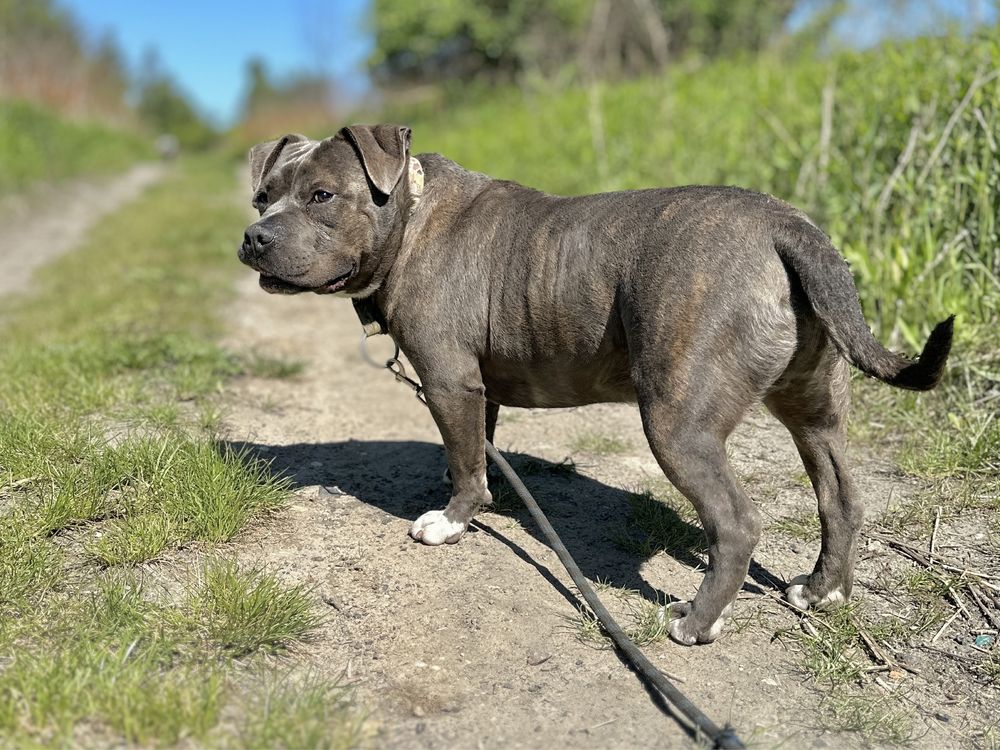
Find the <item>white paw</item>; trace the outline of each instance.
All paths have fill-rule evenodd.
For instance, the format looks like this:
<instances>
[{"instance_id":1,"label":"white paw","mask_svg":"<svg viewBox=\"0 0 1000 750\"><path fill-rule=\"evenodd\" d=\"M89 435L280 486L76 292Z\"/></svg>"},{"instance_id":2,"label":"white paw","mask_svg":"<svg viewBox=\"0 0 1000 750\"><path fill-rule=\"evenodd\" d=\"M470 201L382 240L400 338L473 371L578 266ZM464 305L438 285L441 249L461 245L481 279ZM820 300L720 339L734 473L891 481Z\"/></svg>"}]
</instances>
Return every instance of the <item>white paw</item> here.
<instances>
[{"instance_id":1,"label":"white paw","mask_svg":"<svg viewBox=\"0 0 1000 750\"><path fill-rule=\"evenodd\" d=\"M657 616L662 623L670 616L668 631L672 639L681 644L689 646L699 642L704 643L710 643L718 638L732 609L732 604L727 605L720 616L704 634L700 635L694 632L690 632L688 618L691 611L691 603L686 601L671 603L661 608Z\"/></svg>"},{"instance_id":2,"label":"white paw","mask_svg":"<svg viewBox=\"0 0 1000 750\"><path fill-rule=\"evenodd\" d=\"M808 610L811 606L819 609L832 608L845 603L848 599L840 587L834 589L817 601L810 601L805 592L805 587L809 579L808 575L795 576L785 593L787 601L795 607L802 610Z\"/></svg>"},{"instance_id":3,"label":"white paw","mask_svg":"<svg viewBox=\"0 0 1000 750\"><path fill-rule=\"evenodd\" d=\"M444 511L435 510L424 513L412 524L409 534L412 538L428 545L435 546L445 543L455 543L462 537L467 528L467 524L449 520Z\"/></svg>"}]
</instances>

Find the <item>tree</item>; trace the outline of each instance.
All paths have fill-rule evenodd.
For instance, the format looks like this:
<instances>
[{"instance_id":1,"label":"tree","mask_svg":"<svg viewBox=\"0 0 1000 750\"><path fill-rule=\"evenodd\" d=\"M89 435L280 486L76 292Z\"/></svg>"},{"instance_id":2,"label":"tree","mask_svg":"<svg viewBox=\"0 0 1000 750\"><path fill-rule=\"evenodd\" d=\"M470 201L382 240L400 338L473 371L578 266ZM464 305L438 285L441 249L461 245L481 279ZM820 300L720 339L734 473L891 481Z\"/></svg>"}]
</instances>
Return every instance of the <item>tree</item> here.
<instances>
[{"instance_id":1,"label":"tree","mask_svg":"<svg viewBox=\"0 0 1000 750\"><path fill-rule=\"evenodd\" d=\"M375 77L387 81L478 77L509 78L530 70L551 73L571 65L593 76L603 77L654 70L681 55L698 54L710 57L729 52L760 50L779 34L796 0L483 0L473 3L460 0L375 0L372 15L376 44L369 63Z\"/></svg>"}]
</instances>

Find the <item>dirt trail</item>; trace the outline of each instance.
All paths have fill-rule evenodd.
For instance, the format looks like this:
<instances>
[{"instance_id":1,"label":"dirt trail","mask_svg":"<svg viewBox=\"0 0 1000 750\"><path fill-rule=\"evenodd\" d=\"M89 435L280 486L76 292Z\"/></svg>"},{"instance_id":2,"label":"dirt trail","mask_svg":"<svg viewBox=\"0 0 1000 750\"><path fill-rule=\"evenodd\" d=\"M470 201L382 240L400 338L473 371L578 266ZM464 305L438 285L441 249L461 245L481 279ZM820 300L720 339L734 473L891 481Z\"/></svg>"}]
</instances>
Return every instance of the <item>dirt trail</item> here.
<instances>
[{"instance_id":1,"label":"dirt trail","mask_svg":"<svg viewBox=\"0 0 1000 750\"><path fill-rule=\"evenodd\" d=\"M0 295L24 289L36 269L77 246L88 231L102 218L116 211L162 177L165 171L163 163L138 164L125 173L112 177L79 179L34 190L26 197L8 197L0 202L0 221L3 227L3 237L0 241Z\"/></svg>"},{"instance_id":2,"label":"dirt trail","mask_svg":"<svg viewBox=\"0 0 1000 750\"><path fill-rule=\"evenodd\" d=\"M638 680L606 646L579 638L579 618L568 577L522 510L486 514L457 546L427 547L407 539L407 528L419 514L447 503L440 438L429 415L408 390L364 363L359 354L359 326L349 302L327 297L265 295L247 271L230 311L231 347L304 361L304 373L287 381L249 379L236 383L228 400L225 433L232 442L249 447L294 479L295 495L289 508L273 521L244 536L236 545L244 558L268 565L290 582L313 584L328 608L329 620L301 658L329 675L343 671L379 728L378 747L402 748L682 747L689 744L680 730L656 709ZM661 553L646 559L616 545L629 515L627 489L663 478L645 443L634 407L596 406L569 410L501 410L496 442L504 450L525 453L515 461L589 579L641 591L645 596L690 598L701 577L688 563ZM644 647L653 661L679 680L681 688L719 724L728 720L759 747L861 747L863 739L825 732L817 713L823 694L804 675L794 639L775 639L776 631L799 628L796 618L767 595L778 593L770 582L811 570L819 545L766 531L728 632L713 645L689 649L661 641ZM733 436L729 453L769 523L816 508L788 434L761 411ZM924 675L887 700L914 703L916 744L921 747L956 747L982 707L952 699L945 719L934 719L935 708L953 698L957 678L949 662L920 664ZM857 483L873 515L917 490L887 462L854 451ZM866 583L884 578L891 555L877 543L863 543L856 593L870 599ZM615 456L572 453L579 437L614 436L627 447ZM566 472L559 464L571 453L578 472ZM611 605L628 619L628 607L611 594Z\"/></svg>"}]
</instances>

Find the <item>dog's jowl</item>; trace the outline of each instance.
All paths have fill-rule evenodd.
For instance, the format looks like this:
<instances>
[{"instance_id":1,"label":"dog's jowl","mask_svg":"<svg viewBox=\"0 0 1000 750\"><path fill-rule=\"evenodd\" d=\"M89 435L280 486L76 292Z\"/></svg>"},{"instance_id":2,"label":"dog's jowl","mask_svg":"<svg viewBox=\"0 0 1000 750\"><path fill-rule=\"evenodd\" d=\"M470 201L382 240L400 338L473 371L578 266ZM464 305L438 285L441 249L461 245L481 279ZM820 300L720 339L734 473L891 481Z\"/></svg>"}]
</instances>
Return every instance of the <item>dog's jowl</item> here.
<instances>
[{"instance_id":1,"label":"dog's jowl","mask_svg":"<svg viewBox=\"0 0 1000 750\"><path fill-rule=\"evenodd\" d=\"M410 131L403 126L351 126L320 142L293 134L251 149L253 203L261 218L247 229L238 257L260 273L260 285L269 292L334 294L368 301L418 373L446 449L453 496L444 509L431 509L414 522L410 535L429 545L458 542L475 512L490 503L483 440L492 437L499 406L562 407L613 401L637 402L649 446L669 480L694 504L709 541L709 566L696 597L677 608L669 632L682 644L716 639L744 578L761 530L760 516L727 462L725 441L750 408L761 401L790 431L816 492L822 528L822 547L813 572L793 580L786 596L800 608L845 602L849 596L862 512L846 461L845 435L850 365L892 386L920 390L932 389L941 377L952 339L952 320L937 325L917 361L889 352L873 337L863 317L851 272L826 235L798 210L768 195L729 187L688 187L631 191L569 198L554 196L464 169L438 154L409 155Z\"/></svg>"}]
</instances>

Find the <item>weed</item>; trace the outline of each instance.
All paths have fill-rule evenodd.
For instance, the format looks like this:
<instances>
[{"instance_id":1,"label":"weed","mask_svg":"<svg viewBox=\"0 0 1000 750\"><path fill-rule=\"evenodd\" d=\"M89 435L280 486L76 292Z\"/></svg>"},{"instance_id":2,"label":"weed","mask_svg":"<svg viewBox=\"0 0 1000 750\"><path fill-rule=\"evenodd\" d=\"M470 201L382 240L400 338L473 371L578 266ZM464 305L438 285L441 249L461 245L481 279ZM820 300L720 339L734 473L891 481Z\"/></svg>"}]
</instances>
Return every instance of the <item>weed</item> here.
<instances>
[{"instance_id":1,"label":"weed","mask_svg":"<svg viewBox=\"0 0 1000 750\"><path fill-rule=\"evenodd\" d=\"M814 634L797 631L793 631L803 650L804 667L818 682L834 687L857 681L864 674L865 668L861 661L864 657L860 650L858 629L854 622L855 612L858 606L856 603L841 607L831 612L823 614L820 620L822 626L816 629Z\"/></svg>"},{"instance_id":2,"label":"weed","mask_svg":"<svg viewBox=\"0 0 1000 750\"><path fill-rule=\"evenodd\" d=\"M240 571L234 562L219 560L211 563L205 568L203 588L190 600L190 608L198 614L198 620L203 623L209 641L232 656L241 656L259 651L275 652L286 648L293 642L301 639L318 625L321 620L313 605L308 589L300 586L283 588L274 577L257 569Z\"/></svg>"}]
</instances>

